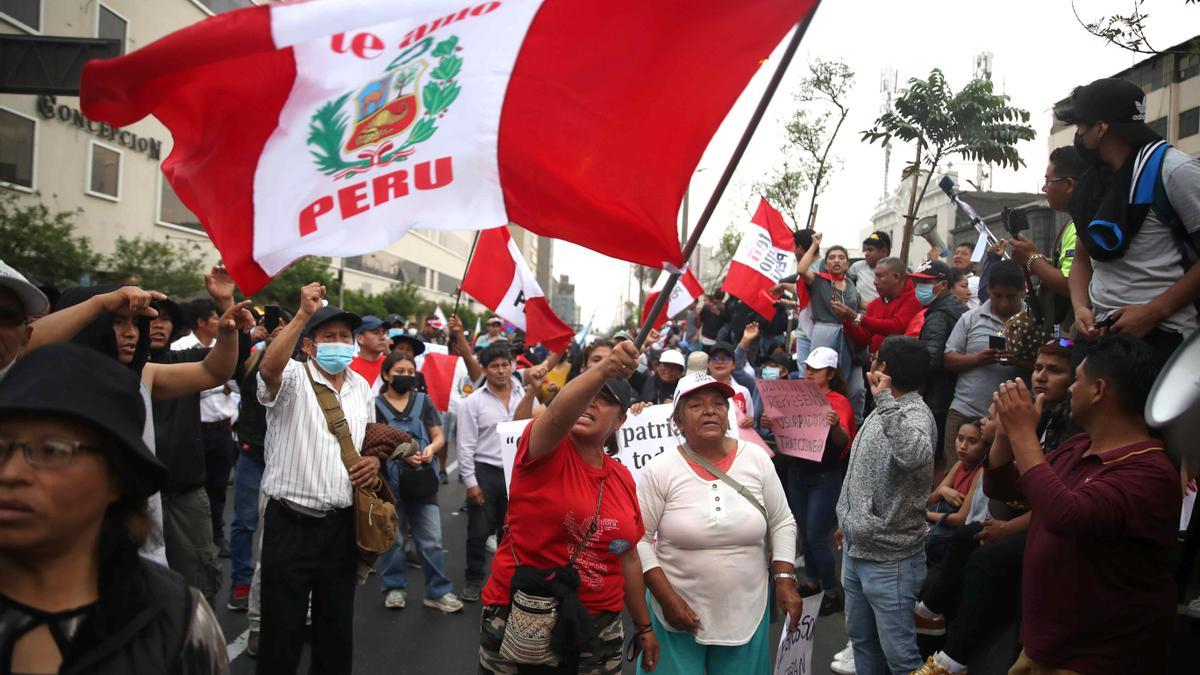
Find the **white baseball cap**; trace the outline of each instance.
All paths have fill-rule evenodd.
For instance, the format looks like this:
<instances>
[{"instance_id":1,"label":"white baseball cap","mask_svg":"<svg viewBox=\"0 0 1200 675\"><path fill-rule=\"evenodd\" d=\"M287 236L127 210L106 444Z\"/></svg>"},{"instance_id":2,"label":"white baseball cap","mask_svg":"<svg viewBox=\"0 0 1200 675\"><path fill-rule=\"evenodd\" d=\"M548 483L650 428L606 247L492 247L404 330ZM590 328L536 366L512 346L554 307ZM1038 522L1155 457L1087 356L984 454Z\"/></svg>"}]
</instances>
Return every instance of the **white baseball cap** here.
<instances>
[{"instance_id":1,"label":"white baseball cap","mask_svg":"<svg viewBox=\"0 0 1200 675\"><path fill-rule=\"evenodd\" d=\"M673 349L668 349L662 352L658 360L659 364L670 364L678 366L682 368L686 368L686 363L683 355L679 350Z\"/></svg>"},{"instance_id":2,"label":"white baseball cap","mask_svg":"<svg viewBox=\"0 0 1200 675\"><path fill-rule=\"evenodd\" d=\"M838 353L830 347L819 347L812 350L803 363L807 366L815 369L838 368Z\"/></svg>"},{"instance_id":3,"label":"white baseball cap","mask_svg":"<svg viewBox=\"0 0 1200 675\"><path fill-rule=\"evenodd\" d=\"M49 311L49 302L44 293L34 286L19 272L0 260L0 287L8 288L16 294L21 301L28 315L42 315Z\"/></svg>"},{"instance_id":4,"label":"white baseball cap","mask_svg":"<svg viewBox=\"0 0 1200 675\"><path fill-rule=\"evenodd\" d=\"M735 393L732 387L717 380L705 372L699 372L686 375L678 381L673 399L673 412L677 409L683 400L690 394L700 389L711 388L718 389L726 399L733 397Z\"/></svg>"}]
</instances>

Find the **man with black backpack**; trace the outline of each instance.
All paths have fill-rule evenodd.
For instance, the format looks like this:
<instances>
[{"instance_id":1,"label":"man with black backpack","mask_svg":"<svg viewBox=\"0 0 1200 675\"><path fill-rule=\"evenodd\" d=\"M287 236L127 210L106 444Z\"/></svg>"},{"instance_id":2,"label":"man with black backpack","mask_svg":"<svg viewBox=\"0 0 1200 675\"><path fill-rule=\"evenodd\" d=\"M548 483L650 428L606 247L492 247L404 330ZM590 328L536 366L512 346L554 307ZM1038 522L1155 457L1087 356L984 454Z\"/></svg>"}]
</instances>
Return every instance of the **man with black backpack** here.
<instances>
[{"instance_id":1,"label":"man with black backpack","mask_svg":"<svg viewBox=\"0 0 1200 675\"><path fill-rule=\"evenodd\" d=\"M1102 79L1074 90L1070 106L1058 113L1059 119L1077 126L1074 146L1090 167L1072 193L1069 206L1077 228L1078 244L1069 282L1078 331L1092 337L1105 328L1110 332L1131 334L1147 341L1162 361L1199 325L1196 303L1200 296L1200 267L1194 265L1200 233L1200 161L1168 145L1146 122L1147 99L1140 87L1120 79Z\"/></svg>"}]
</instances>

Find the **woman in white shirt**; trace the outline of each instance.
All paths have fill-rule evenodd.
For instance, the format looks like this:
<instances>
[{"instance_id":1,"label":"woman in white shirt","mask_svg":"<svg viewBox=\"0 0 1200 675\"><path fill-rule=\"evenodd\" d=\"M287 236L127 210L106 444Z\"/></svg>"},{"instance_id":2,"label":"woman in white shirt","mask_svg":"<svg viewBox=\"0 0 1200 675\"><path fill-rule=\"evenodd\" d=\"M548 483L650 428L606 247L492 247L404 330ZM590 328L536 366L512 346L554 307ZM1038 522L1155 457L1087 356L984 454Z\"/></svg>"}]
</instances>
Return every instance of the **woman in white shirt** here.
<instances>
[{"instance_id":1,"label":"woman in white shirt","mask_svg":"<svg viewBox=\"0 0 1200 675\"><path fill-rule=\"evenodd\" d=\"M772 667L769 635L771 582L777 603L789 614L788 630L795 630L802 606L794 569L796 527L781 484L766 452L758 446L727 437L729 401L733 389L703 372L680 379L675 397L673 419L683 436L683 445L652 460L642 472L637 493L647 533L638 545L651 608L652 625L662 647L656 674L770 675ZM714 468L743 486L755 503L713 472ZM768 553L772 571L768 576Z\"/></svg>"}]
</instances>

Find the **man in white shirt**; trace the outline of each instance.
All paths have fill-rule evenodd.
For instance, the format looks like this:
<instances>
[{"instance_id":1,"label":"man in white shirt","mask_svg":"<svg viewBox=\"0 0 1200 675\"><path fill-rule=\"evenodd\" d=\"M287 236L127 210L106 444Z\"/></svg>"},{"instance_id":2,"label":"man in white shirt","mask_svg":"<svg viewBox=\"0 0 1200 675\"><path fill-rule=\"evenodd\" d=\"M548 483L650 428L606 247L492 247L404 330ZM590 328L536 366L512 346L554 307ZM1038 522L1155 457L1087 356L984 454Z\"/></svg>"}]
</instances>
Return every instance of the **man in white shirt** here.
<instances>
[{"instance_id":1,"label":"man in white shirt","mask_svg":"<svg viewBox=\"0 0 1200 675\"><path fill-rule=\"evenodd\" d=\"M872 232L864 241L862 245L864 258L854 263L848 268L846 276L854 282L860 301L860 309L864 311L871 301L880 296L875 286L875 267L879 260L890 256L891 239L887 233L880 231Z\"/></svg>"},{"instance_id":2,"label":"man in white shirt","mask_svg":"<svg viewBox=\"0 0 1200 675\"><path fill-rule=\"evenodd\" d=\"M380 460L363 456L348 472L341 458L341 449L318 402L315 387L325 387L337 394L354 446L361 449L367 424L374 420L374 397L365 380L348 368L354 353L353 330L362 323L358 316L332 306L320 307L327 290L316 282L303 287L299 311L267 349L259 368L257 397L267 409L266 466L261 486L267 500L264 516L261 568L261 619L258 672L296 672L307 633L305 623L310 593L312 600L312 672L349 673L352 668L352 630L358 561L353 510L353 487L369 488L379 481ZM305 364L290 358L303 330Z\"/></svg>"}]
</instances>

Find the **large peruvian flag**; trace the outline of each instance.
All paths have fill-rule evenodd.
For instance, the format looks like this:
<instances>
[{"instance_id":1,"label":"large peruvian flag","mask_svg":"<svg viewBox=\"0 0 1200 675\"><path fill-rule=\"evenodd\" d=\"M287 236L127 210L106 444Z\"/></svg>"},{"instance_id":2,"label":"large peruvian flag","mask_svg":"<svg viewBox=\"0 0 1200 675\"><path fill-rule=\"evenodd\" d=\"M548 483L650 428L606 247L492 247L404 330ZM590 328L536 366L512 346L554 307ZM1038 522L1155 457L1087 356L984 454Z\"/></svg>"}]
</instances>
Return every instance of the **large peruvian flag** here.
<instances>
[{"instance_id":1,"label":"large peruvian flag","mask_svg":"<svg viewBox=\"0 0 1200 675\"><path fill-rule=\"evenodd\" d=\"M245 8L214 16L120 58L86 64L80 100L87 116L119 127L153 114L170 129L175 145L162 170L184 204L198 215L242 291L252 293L300 256L352 256L386 248L414 227L453 230L490 228L513 222L541 235L565 239L610 256L654 267L683 264L674 224L683 193L704 149L741 91L777 43L814 8L817 0L606 0L314 0Z\"/></svg>"},{"instance_id":2,"label":"large peruvian flag","mask_svg":"<svg viewBox=\"0 0 1200 675\"><path fill-rule=\"evenodd\" d=\"M768 319L775 315L774 301L769 292L788 272L794 262L793 235L780 213L762 198L753 218L744 225L740 243L732 260L722 289L743 301L760 315Z\"/></svg>"},{"instance_id":3,"label":"large peruvian flag","mask_svg":"<svg viewBox=\"0 0 1200 675\"><path fill-rule=\"evenodd\" d=\"M507 227L499 227L480 233L462 285L462 290L475 298L505 320L525 332L525 342L530 345L540 342L553 352L562 352L574 338L576 332L553 312L526 261L511 238Z\"/></svg>"},{"instance_id":4,"label":"large peruvian flag","mask_svg":"<svg viewBox=\"0 0 1200 675\"><path fill-rule=\"evenodd\" d=\"M679 278L672 291L667 303L654 322L654 328L660 328L669 320L673 319L693 305L703 294L703 288L689 268ZM641 323L645 323L667 280L669 274L661 274L654 290L647 294L642 312Z\"/></svg>"}]
</instances>

